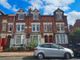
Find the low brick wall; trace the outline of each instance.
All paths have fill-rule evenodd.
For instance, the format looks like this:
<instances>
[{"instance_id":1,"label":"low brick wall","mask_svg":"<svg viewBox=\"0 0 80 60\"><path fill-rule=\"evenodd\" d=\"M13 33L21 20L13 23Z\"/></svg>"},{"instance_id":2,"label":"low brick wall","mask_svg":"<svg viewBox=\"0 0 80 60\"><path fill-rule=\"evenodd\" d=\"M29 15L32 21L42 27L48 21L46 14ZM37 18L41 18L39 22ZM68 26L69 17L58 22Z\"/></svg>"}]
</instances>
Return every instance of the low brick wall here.
<instances>
[{"instance_id":1,"label":"low brick wall","mask_svg":"<svg viewBox=\"0 0 80 60\"><path fill-rule=\"evenodd\" d=\"M3 50L3 47L1 45L0 47L0 52L4 51Z\"/></svg>"},{"instance_id":2,"label":"low brick wall","mask_svg":"<svg viewBox=\"0 0 80 60\"><path fill-rule=\"evenodd\" d=\"M33 52L0 52L0 56L33 56Z\"/></svg>"}]
</instances>

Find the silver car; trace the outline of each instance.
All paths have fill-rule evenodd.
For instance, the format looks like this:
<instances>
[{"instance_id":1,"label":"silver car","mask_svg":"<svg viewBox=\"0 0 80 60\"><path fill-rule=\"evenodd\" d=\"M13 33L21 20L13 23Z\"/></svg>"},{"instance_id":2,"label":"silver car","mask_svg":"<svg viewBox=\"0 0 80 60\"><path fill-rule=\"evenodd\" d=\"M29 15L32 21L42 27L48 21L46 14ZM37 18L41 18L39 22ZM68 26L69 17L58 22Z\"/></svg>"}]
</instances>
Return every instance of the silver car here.
<instances>
[{"instance_id":1,"label":"silver car","mask_svg":"<svg viewBox=\"0 0 80 60\"><path fill-rule=\"evenodd\" d=\"M75 56L74 55L74 54L72 50L67 48L63 47L62 46L51 43L47 43L39 45L35 48L34 55L35 57L36 55L39 59L43 59L45 57L66 57L64 58L69 59Z\"/></svg>"}]
</instances>

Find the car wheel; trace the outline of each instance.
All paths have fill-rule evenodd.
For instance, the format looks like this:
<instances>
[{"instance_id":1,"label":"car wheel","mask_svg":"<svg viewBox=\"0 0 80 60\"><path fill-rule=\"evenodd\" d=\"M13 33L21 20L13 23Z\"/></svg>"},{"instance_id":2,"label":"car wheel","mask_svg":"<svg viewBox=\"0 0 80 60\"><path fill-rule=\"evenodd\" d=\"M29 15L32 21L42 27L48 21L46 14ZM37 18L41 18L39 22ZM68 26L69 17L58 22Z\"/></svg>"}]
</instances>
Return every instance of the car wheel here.
<instances>
[{"instance_id":1,"label":"car wheel","mask_svg":"<svg viewBox=\"0 0 80 60\"><path fill-rule=\"evenodd\" d=\"M43 59L44 58L44 54L42 53L40 53L37 55L38 59Z\"/></svg>"},{"instance_id":2,"label":"car wheel","mask_svg":"<svg viewBox=\"0 0 80 60\"><path fill-rule=\"evenodd\" d=\"M65 53L64 56L66 59L70 59L71 57L72 56L68 53Z\"/></svg>"}]
</instances>

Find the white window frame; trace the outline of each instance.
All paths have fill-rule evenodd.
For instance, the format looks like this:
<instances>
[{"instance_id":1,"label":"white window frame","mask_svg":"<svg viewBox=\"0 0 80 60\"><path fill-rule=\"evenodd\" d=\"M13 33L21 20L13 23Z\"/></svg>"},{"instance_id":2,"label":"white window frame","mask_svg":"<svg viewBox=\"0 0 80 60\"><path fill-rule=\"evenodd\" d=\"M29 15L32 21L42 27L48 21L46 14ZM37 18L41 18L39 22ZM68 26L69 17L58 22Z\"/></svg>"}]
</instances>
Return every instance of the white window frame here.
<instances>
[{"instance_id":1,"label":"white window frame","mask_svg":"<svg viewBox=\"0 0 80 60\"><path fill-rule=\"evenodd\" d=\"M18 45L25 44L25 35L15 35L15 43L13 44ZM17 43L17 38L19 37L16 36L20 36L22 38L18 40L20 41L18 42Z\"/></svg>"},{"instance_id":2,"label":"white window frame","mask_svg":"<svg viewBox=\"0 0 80 60\"><path fill-rule=\"evenodd\" d=\"M25 23L16 23L16 32L21 32L25 31ZM20 31L18 31L17 26L18 25L20 25ZM24 30L22 30L22 25L24 25Z\"/></svg>"},{"instance_id":3,"label":"white window frame","mask_svg":"<svg viewBox=\"0 0 80 60\"><path fill-rule=\"evenodd\" d=\"M2 31L6 31L7 25L6 23L2 23Z\"/></svg>"},{"instance_id":4,"label":"white window frame","mask_svg":"<svg viewBox=\"0 0 80 60\"><path fill-rule=\"evenodd\" d=\"M13 23L8 23L8 32L12 32L13 30ZM12 25L12 31L9 30L9 25Z\"/></svg>"},{"instance_id":5,"label":"white window frame","mask_svg":"<svg viewBox=\"0 0 80 60\"><path fill-rule=\"evenodd\" d=\"M36 32L40 32L40 23L34 23L30 24L32 25L32 32ZM37 30L37 26L39 26L39 31ZM33 26L34 24L34 29L36 30L33 31Z\"/></svg>"},{"instance_id":6,"label":"white window frame","mask_svg":"<svg viewBox=\"0 0 80 60\"><path fill-rule=\"evenodd\" d=\"M59 44L68 44L68 39L67 34L56 34L55 37L56 43Z\"/></svg>"},{"instance_id":7,"label":"white window frame","mask_svg":"<svg viewBox=\"0 0 80 60\"><path fill-rule=\"evenodd\" d=\"M33 15L33 20L38 20L38 15L36 14ZM36 17L35 18L35 16L36 16Z\"/></svg>"},{"instance_id":8,"label":"white window frame","mask_svg":"<svg viewBox=\"0 0 80 60\"><path fill-rule=\"evenodd\" d=\"M23 12L22 13L18 13L18 20L24 20L25 16ZM24 15L22 19L21 19L19 15L21 15L19 14Z\"/></svg>"},{"instance_id":9,"label":"white window frame","mask_svg":"<svg viewBox=\"0 0 80 60\"><path fill-rule=\"evenodd\" d=\"M17 45L21 44L21 40L20 38L18 43L17 44L17 39L18 37L16 36L22 36L20 35L16 35L15 38L15 45Z\"/></svg>"},{"instance_id":10,"label":"white window frame","mask_svg":"<svg viewBox=\"0 0 80 60\"><path fill-rule=\"evenodd\" d=\"M39 13L35 12L33 12L33 20L39 20ZM36 15L36 19L35 17Z\"/></svg>"},{"instance_id":11,"label":"white window frame","mask_svg":"<svg viewBox=\"0 0 80 60\"><path fill-rule=\"evenodd\" d=\"M59 26L59 31L57 29L57 33L58 32L62 32L60 33L65 32L65 24L63 23L56 23L56 29L58 24L59 25L58 28ZM63 24L63 31L61 28Z\"/></svg>"},{"instance_id":12,"label":"white window frame","mask_svg":"<svg viewBox=\"0 0 80 60\"><path fill-rule=\"evenodd\" d=\"M44 32L53 32L52 31L52 29L51 27L51 30L51 31L49 31L48 26L49 25L51 25L51 26L52 27L52 24L53 23L43 23L44 27ZM45 26L46 26L46 27L45 28Z\"/></svg>"},{"instance_id":13,"label":"white window frame","mask_svg":"<svg viewBox=\"0 0 80 60\"><path fill-rule=\"evenodd\" d=\"M37 43L38 45L41 44L41 35L30 35L30 40L33 40L34 36L37 36L38 38Z\"/></svg>"}]
</instances>

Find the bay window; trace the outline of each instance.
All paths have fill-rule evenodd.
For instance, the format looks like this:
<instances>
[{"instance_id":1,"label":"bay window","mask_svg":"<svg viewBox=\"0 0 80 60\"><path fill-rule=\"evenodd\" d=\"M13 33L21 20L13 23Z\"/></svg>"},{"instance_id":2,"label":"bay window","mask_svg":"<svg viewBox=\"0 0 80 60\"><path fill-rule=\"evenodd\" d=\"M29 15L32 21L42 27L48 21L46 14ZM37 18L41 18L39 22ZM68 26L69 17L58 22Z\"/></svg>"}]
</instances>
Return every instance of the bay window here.
<instances>
[{"instance_id":1,"label":"bay window","mask_svg":"<svg viewBox=\"0 0 80 60\"><path fill-rule=\"evenodd\" d=\"M56 33L55 38L57 44L67 44L68 43L68 39L67 34L57 34Z\"/></svg>"}]
</instances>

